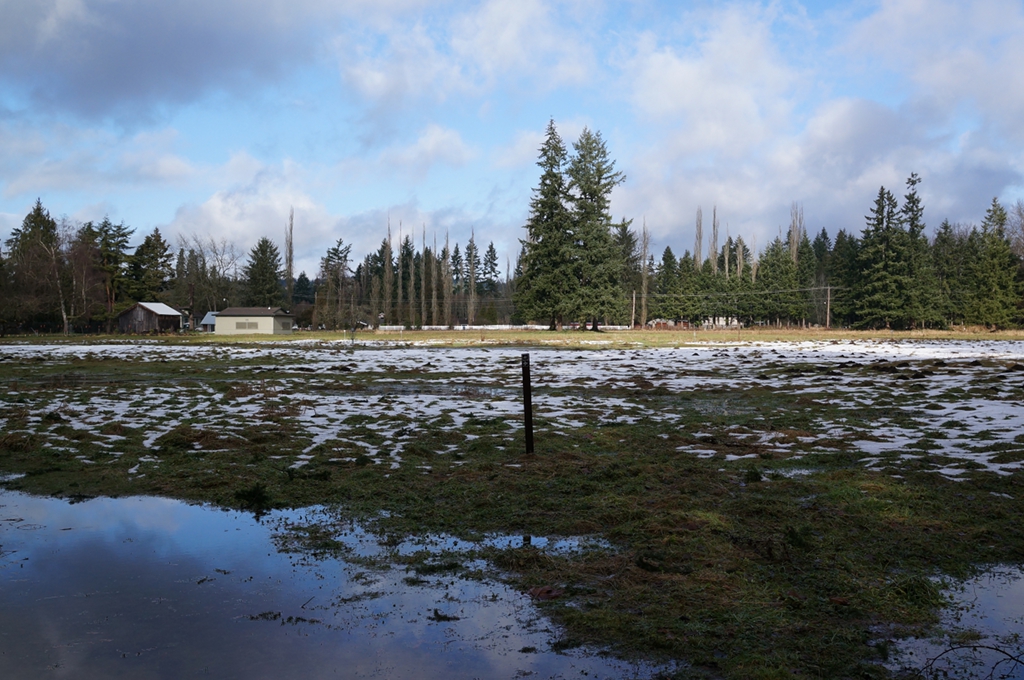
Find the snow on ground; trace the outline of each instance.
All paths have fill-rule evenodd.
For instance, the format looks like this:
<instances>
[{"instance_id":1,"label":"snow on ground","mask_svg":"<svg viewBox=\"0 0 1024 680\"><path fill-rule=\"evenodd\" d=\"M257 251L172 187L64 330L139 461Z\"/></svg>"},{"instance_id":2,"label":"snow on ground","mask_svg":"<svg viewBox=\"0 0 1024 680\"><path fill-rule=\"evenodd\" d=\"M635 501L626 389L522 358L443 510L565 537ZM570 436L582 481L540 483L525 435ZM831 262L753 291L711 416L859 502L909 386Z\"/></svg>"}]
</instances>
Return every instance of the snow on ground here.
<instances>
[{"instance_id":1,"label":"snow on ground","mask_svg":"<svg viewBox=\"0 0 1024 680\"><path fill-rule=\"evenodd\" d=\"M861 450L865 466L879 468L925 456L942 456L944 464L933 466L936 472L955 479L971 468L1006 474L1024 461L1024 404L1020 401L1024 379L1024 343L1009 341L835 341L721 343L654 349L529 349L538 432L569 434L585 425L650 421L667 428L691 419L693 407L709 416L743 412L743 391L766 387L781 394L796 395L832 409L832 417L816 421L808 431L789 437L773 431L730 426L728 438L788 457L834 450L839 439ZM17 365L63 365L86 359L138 363L143 374L151 362L167 363L195 381L65 387L42 392L14 383L6 396L25 398L35 427L52 411L73 428L95 431L111 421L146 430L145 446L153 449L160 438L186 421L195 428L234 433L259 420L278 394L286 395L309 442L290 465L305 466L316 451L331 450L343 457L359 450L378 463L402 464L402 451L426 427L458 432L473 419L496 419L504 424L509 440L521 426L521 347L460 348L366 343L297 342L259 345L172 345L143 342L0 346L0 362ZM259 376L265 385L246 394L232 395L202 382L203 374L225 372ZM695 443L679 448L696 456L716 455L704 442L713 432L689 432ZM353 384L352 390L320 390L327 381ZM725 390L736 396L700 401L696 397ZM117 455L118 440L108 434L105 447ZM861 413L867 409L877 410L867 427ZM68 445L67 439L53 434L51 444ZM725 459L741 459L750 454L733 451ZM691 400L672 400L672 395L687 395Z\"/></svg>"}]
</instances>

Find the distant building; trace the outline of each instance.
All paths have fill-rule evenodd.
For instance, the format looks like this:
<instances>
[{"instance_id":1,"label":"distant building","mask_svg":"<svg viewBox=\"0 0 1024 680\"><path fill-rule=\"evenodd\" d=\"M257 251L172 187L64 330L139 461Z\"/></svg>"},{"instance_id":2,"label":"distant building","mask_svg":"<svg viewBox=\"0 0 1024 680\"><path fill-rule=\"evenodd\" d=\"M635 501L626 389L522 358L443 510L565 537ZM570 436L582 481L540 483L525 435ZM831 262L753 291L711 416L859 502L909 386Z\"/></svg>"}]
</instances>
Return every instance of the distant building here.
<instances>
[{"instance_id":1,"label":"distant building","mask_svg":"<svg viewBox=\"0 0 1024 680\"><path fill-rule=\"evenodd\" d=\"M215 330L216 318L219 312L211 311L205 315L200 323L200 330L204 332L214 332Z\"/></svg>"},{"instance_id":2,"label":"distant building","mask_svg":"<svg viewBox=\"0 0 1024 680\"><path fill-rule=\"evenodd\" d=\"M154 302L138 302L118 315L118 325L120 332L133 334L169 332L180 332L182 325L182 313L166 304Z\"/></svg>"},{"instance_id":3,"label":"distant building","mask_svg":"<svg viewBox=\"0 0 1024 680\"><path fill-rule=\"evenodd\" d=\"M293 315L285 312L279 308L261 307L236 307L225 309L217 313L215 328L215 334L224 335L255 334L292 334Z\"/></svg>"}]
</instances>

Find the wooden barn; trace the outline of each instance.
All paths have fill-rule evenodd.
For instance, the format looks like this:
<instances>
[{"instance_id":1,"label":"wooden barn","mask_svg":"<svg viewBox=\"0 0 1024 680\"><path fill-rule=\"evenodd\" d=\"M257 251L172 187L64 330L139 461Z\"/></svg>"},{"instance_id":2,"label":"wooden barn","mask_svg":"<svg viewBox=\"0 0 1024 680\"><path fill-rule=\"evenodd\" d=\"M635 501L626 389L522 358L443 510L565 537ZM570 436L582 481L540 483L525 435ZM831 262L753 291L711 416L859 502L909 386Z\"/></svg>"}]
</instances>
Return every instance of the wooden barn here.
<instances>
[{"instance_id":1,"label":"wooden barn","mask_svg":"<svg viewBox=\"0 0 1024 680\"><path fill-rule=\"evenodd\" d=\"M177 310L163 303L149 302L140 302L127 309L118 316L119 332L135 334L146 333L175 332L180 331L182 323L182 314Z\"/></svg>"}]
</instances>

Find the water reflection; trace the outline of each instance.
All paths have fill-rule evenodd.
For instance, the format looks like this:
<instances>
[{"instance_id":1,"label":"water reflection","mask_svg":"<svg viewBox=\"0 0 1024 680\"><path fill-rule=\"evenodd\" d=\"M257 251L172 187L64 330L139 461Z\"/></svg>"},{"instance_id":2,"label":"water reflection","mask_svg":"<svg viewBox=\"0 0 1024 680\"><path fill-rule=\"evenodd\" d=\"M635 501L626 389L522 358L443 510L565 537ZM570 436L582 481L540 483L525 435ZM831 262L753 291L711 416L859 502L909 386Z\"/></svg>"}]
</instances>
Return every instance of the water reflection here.
<instances>
[{"instance_id":1,"label":"water reflection","mask_svg":"<svg viewBox=\"0 0 1024 680\"><path fill-rule=\"evenodd\" d=\"M899 642L890 667L908 677L941 678L989 678L1024 680L1024 571L1015 567L999 567L955 586L946 593L952 602L943 615L939 633L931 638L913 638Z\"/></svg>"},{"instance_id":2,"label":"water reflection","mask_svg":"<svg viewBox=\"0 0 1024 680\"><path fill-rule=\"evenodd\" d=\"M584 651L566 655L548 652L554 633L525 596L497 583L483 583L446 576L418 586L403 583L404 570L374 571L333 559L315 560L274 550L269 523L297 521L299 513L276 513L261 525L247 515L157 498L95 499L75 504L0 490L0 677L175 678L202 675L221 678L289 678L650 677L654 668L611 660Z\"/></svg>"}]
</instances>

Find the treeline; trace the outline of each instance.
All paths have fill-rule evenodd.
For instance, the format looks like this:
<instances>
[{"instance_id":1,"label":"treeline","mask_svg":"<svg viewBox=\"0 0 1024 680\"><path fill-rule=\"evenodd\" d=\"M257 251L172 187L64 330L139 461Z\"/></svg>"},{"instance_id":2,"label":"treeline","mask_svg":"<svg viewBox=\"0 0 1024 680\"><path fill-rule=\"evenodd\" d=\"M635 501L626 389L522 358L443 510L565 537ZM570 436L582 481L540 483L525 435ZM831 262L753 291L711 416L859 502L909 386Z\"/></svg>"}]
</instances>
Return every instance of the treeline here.
<instances>
[{"instance_id":1,"label":"treeline","mask_svg":"<svg viewBox=\"0 0 1024 680\"><path fill-rule=\"evenodd\" d=\"M474 235L461 249L459 243L427 246L424 233L421 249L416 249L411 235L400 236L394 249L390 228L379 249L352 268L351 247L339 239L323 256L312 280L304 271L293 277L293 219L285 229L284 252L265 236L245 255L230 242L196 235L181 238L174 249L155 228L136 246L130 245L136 230L107 220L77 224L65 218L54 219L39 201L0 248L0 334L35 332L112 332L118 315L138 301L162 301L188 314L193 329L206 313L232 306L282 306L293 312L301 325L337 330L369 325L398 325L410 327L510 323L511 309L508 263L503 276L493 242L481 251Z\"/></svg>"},{"instance_id":2,"label":"treeline","mask_svg":"<svg viewBox=\"0 0 1024 680\"><path fill-rule=\"evenodd\" d=\"M721 234L717 208L712 210L706 235L702 210L697 208L694 247L679 256L667 246L659 259L649 252L650 236L645 224L638 233L626 218L613 222L609 209L611 191L626 178L614 166L600 133L585 129L569 153L551 120L538 160L541 171L515 265L506 259L503 273L493 241L481 249L475 234L462 246L416 236L400 227L396 240L390 226L378 249L354 263L350 245L340 239L326 250L313 277L293 274L292 219L286 226L283 251L265 236L246 254L229 242L201 236L180 237L173 248L156 228L133 247L134 230L123 224L54 220L39 200L0 250L0 332L111 332L119 313L138 301L162 301L188 313L193 327L208 312L231 306L282 306L294 313L300 325L336 330L365 326L450 327L466 324L542 324L550 327L669 324L811 325L903 329L982 325L1000 329L1024 322L1024 201L1006 209L994 198L980 225L944 223L928 238L916 174L908 178L902 204L885 186L880 189L859 236L840 229L833 240L823 227L812 240L805 227L802 209L794 203L788 229L756 253L742 237Z\"/></svg>"},{"instance_id":3,"label":"treeline","mask_svg":"<svg viewBox=\"0 0 1024 680\"><path fill-rule=\"evenodd\" d=\"M833 241L824 228L811 240L805 227L802 208L794 203L789 228L756 254L741 237L721 236L717 210L713 209L706 253L702 210L697 209L694 248L679 257L667 246L658 262L648 251L650 237L645 225L638 236L625 218L614 224L608 209L611 190L625 179L614 167L599 133L584 130L570 155L551 120L539 155L540 181L534 192L514 285L515 317L559 328L570 322L597 326L611 322L646 325L650 321L699 325L712 324L839 325L856 328L940 328L964 324L1004 327L1019 325L1024 317L1022 306L1024 239L1024 202L1019 201L1009 212L994 198L980 226L943 223L931 239L926 236L922 202L917 190L921 178L912 173L902 205L886 187L881 187L859 237L840 229Z\"/></svg>"},{"instance_id":4,"label":"treeline","mask_svg":"<svg viewBox=\"0 0 1024 680\"><path fill-rule=\"evenodd\" d=\"M649 261L646 269L653 271L649 309L652 316L675 321L789 325L830 325L870 329L914 329L974 325L1003 328L1019 325L1024 318L1022 295L1024 291L1024 203L1018 201L1010 213L994 198L980 226L943 222L931 240L926 236L917 175L910 175L902 206L891 192L882 186L859 237L841 229L832 240L824 227L812 240L805 229L802 210L794 204L789 229L771 242L755 258L741 238L727 238L721 249L711 247L716 256L700 259L700 215L698 211L696 258L688 250L678 260L668 247L659 262ZM715 220L712 233L719 231Z\"/></svg>"}]
</instances>

